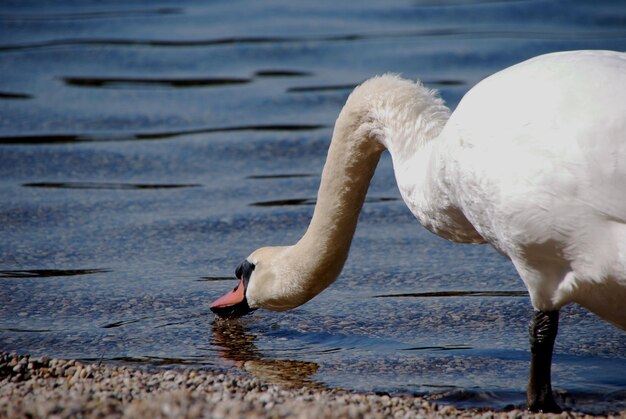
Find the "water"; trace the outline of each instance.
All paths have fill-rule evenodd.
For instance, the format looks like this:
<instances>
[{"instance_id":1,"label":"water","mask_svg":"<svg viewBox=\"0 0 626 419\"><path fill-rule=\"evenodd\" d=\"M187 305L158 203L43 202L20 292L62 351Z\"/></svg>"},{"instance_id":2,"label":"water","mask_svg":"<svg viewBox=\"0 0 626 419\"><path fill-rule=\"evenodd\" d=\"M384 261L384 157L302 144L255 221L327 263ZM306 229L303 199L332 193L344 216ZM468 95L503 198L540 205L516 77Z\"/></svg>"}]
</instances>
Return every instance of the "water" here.
<instances>
[{"instance_id":1,"label":"water","mask_svg":"<svg viewBox=\"0 0 626 419\"><path fill-rule=\"evenodd\" d=\"M582 2L560 1L376 1L350 2L224 1L96 2L63 0L51 3L4 0L0 10L0 350L165 367L188 365L247 372L275 382L398 394L426 394L447 404L498 407L523 405L529 358L526 327L532 309L522 284L510 264L489 247L453 245L422 230L400 200L388 155L384 156L375 175L344 272L333 286L305 306L287 313L258 312L239 321L218 322L208 308L211 301L234 286L234 267L257 246L293 243L302 235L310 218L334 120L353 86L376 73L397 72L439 89L451 108L479 79L523 59L550 51L587 48L626 49L626 3L620 1ZM626 408L626 334L576 306L563 310L552 375L561 404L591 412L606 412Z\"/></svg>"}]
</instances>

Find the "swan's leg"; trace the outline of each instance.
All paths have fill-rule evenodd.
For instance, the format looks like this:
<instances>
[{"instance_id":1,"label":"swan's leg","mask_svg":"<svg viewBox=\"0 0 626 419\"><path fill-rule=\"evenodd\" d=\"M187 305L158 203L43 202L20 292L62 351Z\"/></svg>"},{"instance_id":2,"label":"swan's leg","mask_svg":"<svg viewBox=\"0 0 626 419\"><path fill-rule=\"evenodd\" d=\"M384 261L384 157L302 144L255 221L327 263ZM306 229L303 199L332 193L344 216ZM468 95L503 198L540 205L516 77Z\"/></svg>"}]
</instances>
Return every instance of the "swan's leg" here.
<instances>
[{"instance_id":1,"label":"swan's leg","mask_svg":"<svg viewBox=\"0 0 626 419\"><path fill-rule=\"evenodd\" d=\"M533 412L558 413L562 411L555 401L552 394L551 379L551 365L554 342L558 331L559 310L555 311L535 311L533 318L529 326L531 353L530 376L527 392L528 404L528 409Z\"/></svg>"}]
</instances>

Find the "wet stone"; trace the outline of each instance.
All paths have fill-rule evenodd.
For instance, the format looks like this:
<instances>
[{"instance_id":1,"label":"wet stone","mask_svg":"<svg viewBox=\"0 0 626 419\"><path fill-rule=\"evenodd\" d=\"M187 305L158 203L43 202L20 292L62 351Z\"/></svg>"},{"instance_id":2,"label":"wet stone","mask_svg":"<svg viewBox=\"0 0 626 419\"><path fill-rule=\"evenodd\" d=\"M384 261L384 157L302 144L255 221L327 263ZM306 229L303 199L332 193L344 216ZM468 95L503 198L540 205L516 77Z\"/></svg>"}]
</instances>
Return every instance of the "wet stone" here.
<instances>
[{"instance_id":1,"label":"wet stone","mask_svg":"<svg viewBox=\"0 0 626 419\"><path fill-rule=\"evenodd\" d=\"M110 415L126 417L202 416L249 417L292 417L307 418L330 417L363 418L461 417L506 418L524 418L534 416L522 410L505 412L461 410L451 406L442 406L419 397L379 395L307 388L282 387L242 375L218 374L202 370L170 371L152 373L124 367L86 365L78 362L46 359L33 362L24 357L1 353L0 358L0 411L8 412L7 417L98 417ZM54 368L64 372L59 378L45 378L43 372ZM577 412L566 412L568 418L581 418L587 416ZM12 370L17 366L23 366L28 374L16 373ZM196 387L196 382L205 383Z\"/></svg>"}]
</instances>

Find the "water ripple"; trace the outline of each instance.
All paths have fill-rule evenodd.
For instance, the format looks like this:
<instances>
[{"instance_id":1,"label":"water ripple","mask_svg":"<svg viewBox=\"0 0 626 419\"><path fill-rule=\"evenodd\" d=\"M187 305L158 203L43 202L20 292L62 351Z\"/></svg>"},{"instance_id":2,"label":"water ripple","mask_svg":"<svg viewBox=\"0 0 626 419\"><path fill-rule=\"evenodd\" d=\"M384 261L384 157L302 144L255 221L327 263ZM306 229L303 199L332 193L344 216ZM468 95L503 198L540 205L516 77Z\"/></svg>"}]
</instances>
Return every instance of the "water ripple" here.
<instances>
[{"instance_id":1,"label":"water ripple","mask_svg":"<svg viewBox=\"0 0 626 419\"><path fill-rule=\"evenodd\" d=\"M292 198L291 199L273 200L267 201L263 201L255 202L248 205L252 206L264 207L283 206L308 206L315 205L317 199L311 198ZM365 199L365 203L378 203L394 201L398 201L400 198L390 197L369 197Z\"/></svg>"},{"instance_id":2,"label":"water ripple","mask_svg":"<svg viewBox=\"0 0 626 419\"><path fill-rule=\"evenodd\" d=\"M117 183L81 182L36 182L22 184L23 187L36 188L67 189L83 189L106 190L144 190L167 189L193 188L203 186L198 184L154 184L132 183Z\"/></svg>"},{"instance_id":3,"label":"water ripple","mask_svg":"<svg viewBox=\"0 0 626 419\"><path fill-rule=\"evenodd\" d=\"M118 321L106 324L101 326L103 328L115 328L123 326L129 324L137 323L143 320L150 318L150 316L145 316L137 319L125 320Z\"/></svg>"},{"instance_id":4,"label":"water ripple","mask_svg":"<svg viewBox=\"0 0 626 419\"><path fill-rule=\"evenodd\" d=\"M31 99L34 97L31 95L23 93L11 92L0 92L0 100L20 100Z\"/></svg>"},{"instance_id":5,"label":"water ripple","mask_svg":"<svg viewBox=\"0 0 626 419\"><path fill-rule=\"evenodd\" d=\"M111 270L105 269L64 269L66 270L58 269L35 269L31 270L0 270L0 278L14 278L18 279L25 278L42 278L61 277L70 276L87 275L111 272Z\"/></svg>"},{"instance_id":6,"label":"water ripple","mask_svg":"<svg viewBox=\"0 0 626 419\"><path fill-rule=\"evenodd\" d=\"M301 131L312 131L328 127L326 125L318 124L270 124L266 125L248 125L225 127L203 128L162 132L130 133L96 133L92 134L88 133L80 134L48 134L18 135L0 136L0 144L22 144L26 145L49 144L63 144L85 142L100 142L168 139L186 135L205 134L248 131L263 132L288 131L296 132Z\"/></svg>"},{"instance_id":7,"label":"water ripple","mask_svg":"<svg viewBox=\"0 0 626 419\"><path fill-rule=\"evenodd\" d=\"M284 70L262 70L254 72L255 77L305 77L312 76L313 73L306 71Z\"/></svg>"},{"instance_id":8,"label":"water ripple","mask_svg":"<svg viewBox=\"0 0 626 419\"><path fill-rule=\"evenodd\" d=\"M0 19L9 22L46 21L75 20L99 19L133 17L143 17L182 14L183 9L174 7L160 7L162 8L146 9L124 10L110 10L83 12L42 14L0 14Z\"/></svg>"},{"instance_id":9,"label":"water ripple","mask_svg":"<svg viewBox=\"0 0 626 419\"><path fill-rule=\"evenodd\" d=\"M240 78L157 78L123 77L88 77L68 76L61 78L66 85L78 87L127 87L150 86L161 86L181 88L210 87L238 85L250 83L252 79Z\"/></svg>"},{"instance_id":10,"label":"water ripple","mask_svg":"<svg viewBox=\"0 0 626 419\"><path fill-rule=\"evenodd\" d=\"M309 174L294 173L292 174L278 174L258 175L254 175L246 176L246 179L253 179L257 180L264 179L274 179L297 178L308 178L316 176L317 175Z\"/></svg>"},{"instance_id":11,"label":"water ripple","mask_svg":"<svg viewBox=\"0 0 626 419\"><path fill-rule=\"evenodd\" d=\"M352 42L366 40L375 40L405 38L467 38L522 39L560 40L595 39L612 39L624 37L626 33L622 30L589 31L582 34L578 31L556 30L552 31L546 30L529 31L525 30L469 30L465 28L440 28L415 31L332 35L312 36L278 37L269 37L259 36L188 40L153 40L102 38L79 38L59 39L37 42L8 44L0 45L0 52L14 51L55 47L80 46L133 47L211 47L233 45L260 44L282 44L312 42Z\"/></svg>"},{"instance_id":12,"label":"water ripple","mask_svg":"<svg viewBox=\"0 0 626 419\"><path fill-rule=\"evenodd\" d=\"M404 298L408 297L417 298L452 297L528 297L528 291L438 291L436 292L410 293L389 294L375 295L371 298Z\"/></svg>"},{"instance_id":13,"label":"water ripple","mask_svg":"<svg viewBox=\"0 0 626 419\"><path fill-rule=\"evenodd\" d=\"M232 276L203 276L205 277L201 277L201 279L197 279L194 281L202 282L223 281L237 280Z\"/></svg>"},{"instance_id":14,"label":"water ripple","mask_svg":"<svg viewBox=\"0 0 626 419\"><path fill-rule=\"evenodd\" d=\"M55 332L58 330L52 329L33 329L13 328L0 328L0 331L4 332L23 333L42 333L51 332Z\"/></svg>"}]
</instances>

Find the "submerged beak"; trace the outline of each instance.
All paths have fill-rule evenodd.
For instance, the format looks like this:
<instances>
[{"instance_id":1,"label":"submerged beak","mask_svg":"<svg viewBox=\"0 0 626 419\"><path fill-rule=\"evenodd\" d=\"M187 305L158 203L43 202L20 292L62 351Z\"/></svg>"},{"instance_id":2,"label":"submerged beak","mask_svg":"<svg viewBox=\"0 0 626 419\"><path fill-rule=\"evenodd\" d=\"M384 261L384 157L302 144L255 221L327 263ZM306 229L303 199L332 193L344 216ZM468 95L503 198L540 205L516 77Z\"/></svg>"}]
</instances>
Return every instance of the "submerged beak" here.
<instances>
[{"instance_id":1,"label":"submerged beak","mask_svg":"<svg viewBox=\"0 0 626 419\"><path fill-rule=\"evenodd\" d=\"M245 286L243 276L235 289L213 302L210 307L211 310L220 317L225 318L234 318L242 316L252 311L253 311L249 306L245 296Z\"/></svg>"}]
</instances>

